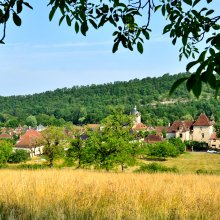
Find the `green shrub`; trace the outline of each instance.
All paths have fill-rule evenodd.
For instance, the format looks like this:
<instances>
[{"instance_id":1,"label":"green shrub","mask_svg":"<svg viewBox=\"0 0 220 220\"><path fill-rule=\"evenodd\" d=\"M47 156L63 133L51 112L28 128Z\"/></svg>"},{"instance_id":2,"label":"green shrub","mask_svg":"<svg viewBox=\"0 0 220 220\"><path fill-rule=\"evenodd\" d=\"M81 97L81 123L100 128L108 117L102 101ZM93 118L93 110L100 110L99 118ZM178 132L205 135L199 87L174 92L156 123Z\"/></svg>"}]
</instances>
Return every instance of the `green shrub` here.
<instances>
[{"instance_id":1,"label":"green shrub","mask_svg":"<svg viewBox=\"0 0 220 220\"><path fill-rule=\"evenodd\" d=\"M17 166L16 167L16 168L21 169L43 169L48 168L48 166L44 164L21 164Z\"/></svg>"},{"instance_id":2,"label":"green shrub","mask_svg":"<svg viewBox=\"0 0 220 220\"><path fill-rule=\"evenodd\" d=\"M181 154L185 152L186 148L185 142L184 144L180 138L171 138L170 140L169 138L169 143L173 144L179 152L179 154Z\"/></svg>"},{"instance_id":3,"label":"green shrub","mask_svg":"<svg viewBox=\"0 0 220 220\"><path fill-rule=\"evenodd\" d=\"M185 143L188 150L192 150L193 149L195 151L206 151L210 148L208 148L208 144L205 142L190 141L186 141Z\"/></svg>"},{"instance_id":4,"label":"green shrub","mask_svg":"<svg viewBox=\"0 0 220 220\"><path fill-rule=\"evenodd\" d=\"M211 171L203 169L198 169L197 171L196 169L196 174L205 174L203 175L207 174L209 175L212 174L219 174L219 172L217 171Z\"/></svg>"},{"instance_id":5,"label":"green shrub","mask_svg":"<svg viewBox=\"0 0 220 220\"><path fill-rule=\"evenodd\" d=\"M27 161L30 157L28 152L25 150L15 150L15 152L13 152L10 156L8 160L8 162L13 163L18 163Z\"/></svg>"},{"instance_id":6,"label":"green shrub","mask_svg":"<svg viewBox=\"0 0 220 220\"><path fill-rule=\"evenodd\" d=\"M177 157L179 155L179 151L173 144L166 141L162 141L164 142L160 142L152 144L148 144L147 147L148 148L147 152L147 156L161 158L173 157Z\"/></svg>"},{"instance_id":7,"label":"green shrub","mask_svg":"<svg viewBox=\"0 0 220 220\"><path fill-rule=\"evenodd\" d=\"M0 164L5 164L10 156L12 152L13 148L13 143L12 145L11 141L5 140L0 140Z\"/></svg>"},{"instance_id":8,"label":"green shrub","mask_svg":"<svg viewBox=\"0 0 220 220\"><path fill-rule=\"evenodd\" d=\"M3 169L8 167L8 165L6 164L0 164L0 169Z\"/></svg>"},{"instance_id":9,"label":"green shrub","mask_svg":"<svg viewBox=\"0 0 220 220\"><path fill-rule=\"evenodd\" d=\"M135 172L145 172L149 173L164 172L172 172L177 173L178 171L179 170L175 167L167 167L158 163L150 163L152 164L147 164L141 165L139 169L135 170Z\"/></svg>"}]
</instances>

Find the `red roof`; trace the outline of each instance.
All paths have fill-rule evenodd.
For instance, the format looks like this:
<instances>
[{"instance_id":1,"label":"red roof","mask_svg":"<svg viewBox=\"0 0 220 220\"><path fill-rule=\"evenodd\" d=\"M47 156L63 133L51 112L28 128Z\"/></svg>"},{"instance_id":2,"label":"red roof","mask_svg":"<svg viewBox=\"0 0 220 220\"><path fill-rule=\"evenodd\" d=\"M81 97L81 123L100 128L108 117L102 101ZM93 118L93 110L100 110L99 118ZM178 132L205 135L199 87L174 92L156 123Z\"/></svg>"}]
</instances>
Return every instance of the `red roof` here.
<instances>
[{"instance_id":1,"label":"red roof","mask_svg":"<svg viewBox=\"0 0 220 220\"><path fill-rule=\"evenodd\" d=\"M35 146L36 146L37 142L41 137L41 134L37 131L31 129L29 130L25 133L25 134L21 136L19 140L17 142L15 146L15 147L22 148L31 148Z\"/></svg>"},{"instance_id":2,"label":"red roof","mask_svg":"<svg viewBox=\"0 0 220 220\"><path fill-rule=\"evenodd\" d=\"M186 120L188 121L174 121L174 123L168 128L167 132L170 133L176 132L180 130L182 130L182 132L184 132L189 131L192 125L193 125L193 121L192 121Z\"/></svg>"},{"instance_id":3,"label":"red roof","mask_svg":"<svg viewBox=\"0 0 220 220\"><path fill-rule=\"evenodd\" d=\"M167 132L168 128L169 127L161 126L156 126L155 129L156 133L159 134L164 133L162 132Z\"/></svg>"},{"instance_id":4,"label":"red roof","mask_svg":"<svg viewBox=\"0 0 220 220\"><path fill-rule=\"evenodd\" d=\"M149 135L148 134L147 139L146 137L144 141L148 143L160 142L164 139L159 135L153 134Z\"/></svg>"},{"instance_id":5,"label":"red roof","mask_svg":"<svg viewBox=\"0 0 220 220\"><path fill-rule=\"evenodd\" d=\"M216 140L217 139L216 132L213 132L210 137L211 140Z\"/></svg>"},{"instance_id":6,"label":"red roof","mask_svg":"<svg viewBox=\"0 0 220 220\"><path fill-rule=\"evenodd\" d=\"M203 113L201 113L201 114L197 120L194 124L194 126L210 126L210 121L207 116Z\"/></svg>"},{"instance_id":7,"label":"red roof","mask_svg":"<svg viewBox=\"0 0 220 220\"><path fill-rule=\"evenodd\" d=\"M12 139L11 135L10 135L6 133L2 133L1 135L0 133L0 139L9 138L7 139Z\"/></svg>"},{"instance_id":8,"label":"red roof","mask_svg":"<svg viewBox=\"0 0 220 220\"><path fill-rule=\"evenodd\" d=\"M139 124L134 125L132 129L135 130L146 130L148 127L142 123L137 123Z\"/></svg>"}]
</instances>

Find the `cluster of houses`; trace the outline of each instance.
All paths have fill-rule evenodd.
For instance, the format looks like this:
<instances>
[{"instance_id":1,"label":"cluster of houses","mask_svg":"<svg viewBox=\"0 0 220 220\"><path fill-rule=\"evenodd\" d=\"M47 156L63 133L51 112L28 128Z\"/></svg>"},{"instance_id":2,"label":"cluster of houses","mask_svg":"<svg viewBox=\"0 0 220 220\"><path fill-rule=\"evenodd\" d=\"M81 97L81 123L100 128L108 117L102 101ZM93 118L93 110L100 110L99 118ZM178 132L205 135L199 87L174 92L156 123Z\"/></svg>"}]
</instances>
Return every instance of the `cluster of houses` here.
<instances>
[{"instance_id":1,"label":"cluster of houses","mask_svg":"<svg viewBox=\"0 0 220 220\"><path fill-rule=\"evenodd\" d=\"M203 112L196 120L192 120L174 121L171 125L166 127L162 126L153 127L145 125L141 121L141 113L135 107L131 113L134 117L134 120L132 130L136 132L147 132L151 133L146 137L141 140L148 143L160 142L165 139L174 138L179 138L183 141L194 141L203 142L207 143L210 148L220 149L220 139L217 138L214 129L214 120L211 118L210 120ZM30 152L30 156L35 156L43 154L43 146L39 146L39 141L38 141L41 137L41 131L46 128L40 124L37 128L24 128L20 126L16 129L0 128L0 139L5 139L3 138L11 139L14 137L19 137L15 145L15 149L22 149L26 150ZM93 129L100 128L100 125L96 124L88 124L86 128ZM86 138L86 135L82 135L82 138ZM82 132L86 129L81 128Z\"/></svg>"},{"instance_id":2,"label":"cluster of houses","mask_svg":"<svg viewBox=\"0 0 220 220\"><path fill-rule=\"evenodd\" d=\"M192 141L203 142L208 144L209 148L220 149L220 139L216 137L216 133L214 129L214 118L209 119L204 113L201 113L197 120L182 120L174 121L170 126L164 127L161 126L157 127L150 127L146 125L141 122L141 113L137 111L136 107L135 107L132 113L135 116L133 130L136 130L137 132L142 131L149 131L147 132L155 131L155 134L152 134L145 138L144 141L149 143L162 141L164 139L163 134L166 134L165 138L167 139L174 138L179 138L183 141Z\"/></svg>"}]
</instances>

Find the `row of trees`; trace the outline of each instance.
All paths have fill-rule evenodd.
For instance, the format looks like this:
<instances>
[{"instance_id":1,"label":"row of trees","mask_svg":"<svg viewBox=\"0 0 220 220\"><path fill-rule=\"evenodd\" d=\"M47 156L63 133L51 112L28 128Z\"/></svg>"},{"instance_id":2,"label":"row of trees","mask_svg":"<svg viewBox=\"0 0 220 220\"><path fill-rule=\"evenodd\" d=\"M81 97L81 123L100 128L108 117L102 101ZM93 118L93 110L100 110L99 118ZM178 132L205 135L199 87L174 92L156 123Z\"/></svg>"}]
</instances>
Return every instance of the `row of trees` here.
<instances>
[{"instance_id":1,"label":"row of trees","mask_svg":"<svg viewBox=\"0 0 220 220\"><path fill-rule=\"evenodd\" d=\"M134 165L139 157L154 157L158 158L175 157L184 152L185 150L185 146L178 138L177 140L173 139L156 144L147 144L141 143L135 140L135 135L131 132L132 122L132 117L123 113L121 109L114 110L111 115L104 119L100 129L89 130L83 135L78 132L69 132L65 134L63 128L51 127L41 132L43 138L42 139L44 146L44 154L49 160L50 167L53 167L54 161L57 157L64 157L68 162L72 161L77 168L84 167L92 167L98 169L110 170L120 166L122 171L122 173L127 166ZM76 137L72 140L72 134Z\"/></svg>"}]
</instances>

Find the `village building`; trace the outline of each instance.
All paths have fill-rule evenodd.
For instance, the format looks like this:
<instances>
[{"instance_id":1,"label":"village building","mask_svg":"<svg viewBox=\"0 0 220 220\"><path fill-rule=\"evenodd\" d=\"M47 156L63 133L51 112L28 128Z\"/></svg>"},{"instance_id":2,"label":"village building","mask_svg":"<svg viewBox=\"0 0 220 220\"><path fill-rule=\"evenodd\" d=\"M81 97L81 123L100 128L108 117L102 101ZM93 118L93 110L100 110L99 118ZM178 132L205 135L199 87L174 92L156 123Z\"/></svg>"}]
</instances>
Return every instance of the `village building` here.
<instances>
[{"instance_id":1,"label":"village building","mask_svg":"<svg viewBox=\"0 0 220 220\"><path fill-rule=\"evenodd\" d=\"M149 131L150 128L146 125L141 122L141 113L138 111L137 110L136 106L135 106L131 113L131 116L132 114L134 118L133 119L133 125L132 130L135 131L139 132L140 131Z\"/></svg>"},{"instance_id":2,"label":"village building","mask_svg":"<svg viewBox=\"0 0 220 220\"><path fill-rule=\"evenodd\" d=\"M214 129L213 122L209 120L207 116L203 113L202 113L197 120L193 125L193 129L192 138L193 141L204 142L208 143L211 136L214 132Z\"/></svg>"},{"instance_id":3,"label":"village building","mask_svg":"<svg viewBox=\"0 0 220 220\"><path fill-rule=\"evenodd\" d=\"M213 132L213 133L210 138L208 144L209 148L214 148L212 149L220 150L220 138L217 138L216 132Z\"/></svg>"},{"instance_id":4,"label":"village building","mask_svg":"<svg viewBox=\"0 0 220 220\"><path fill-rule=\"evenodd\" d=\"M15 150L17 149L21 149L25 150L30 153L30 155L31 157L41 155L43 152L43 145L42 147L39 143L40 138L41 140L41 135L38 131L31 129L27 131L26 132L26 133L22 135L21 136L15 145Z\"/></svg>"},{"instance_id":5,"label":"village building","mask_svg":"<svg viewBox=\"0 0 220 220\"><path fill-rule=\"evenodd\" d=\"M167 130L166 137L167 139L174 138L179 138L183 141L186 141L191 140L192 131L193 127L193 121L187 120L183 121L174 121L174 122Z\"/></svg>"},{"instance_id":6,"label":"village building","mask_svg":"<svg viewBox=\"0 0 220 220\"><path fill-rule=\"evenodd\" d=\"M0 134L0 139L12 139L13 137L9 134L5 133L1 133L3 134Z\"/></svg>"},{"instance_id":7,"label":"village building","mask_svg":"<svg viewBox=\"0 0 220 220\"><path fill-rule=\"evenodd\" d=\"M167 139L172 138L179 138L183 141L193 141L204 142L208 144L210 141L210 139L214 132L214 120L209 120L209 118L203 113L202 112L196 121L188 121L190 120L182 121L174 121L174 123L168 128L166 136Z\"/></svg>"},{"instance_id":8,"label":"village building","mask_svg":"<svg viewBox=\"0 0 220 220\"><path fill-rule=\"evenodd\" d=\"M149 143L154 143L163 141L163 139L161 135L153 134L151 134L147 136L144 140L144 142Z\"/></svg>"}]
</instances>

